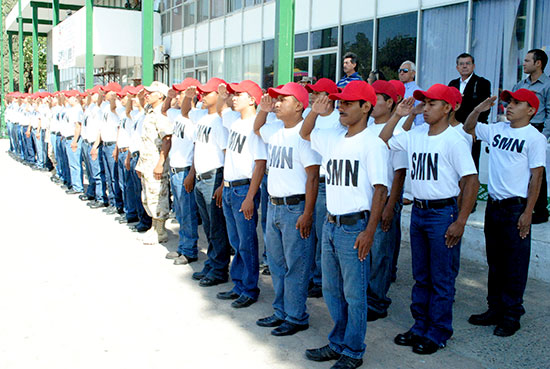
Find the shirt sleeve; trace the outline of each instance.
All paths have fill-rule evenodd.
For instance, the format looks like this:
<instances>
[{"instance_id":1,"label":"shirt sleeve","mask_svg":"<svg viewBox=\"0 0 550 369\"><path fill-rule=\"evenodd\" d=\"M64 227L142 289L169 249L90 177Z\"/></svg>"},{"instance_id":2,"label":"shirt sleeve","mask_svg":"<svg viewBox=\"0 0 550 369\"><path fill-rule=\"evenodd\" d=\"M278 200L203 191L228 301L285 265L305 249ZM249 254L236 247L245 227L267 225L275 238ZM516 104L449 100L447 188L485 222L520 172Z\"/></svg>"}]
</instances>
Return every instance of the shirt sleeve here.
<instances>
[{"instance_id":1,"label":"shirt sleeve","mask_svg":"<svg viewBox=\"0 0 550 369\"><path fill-rule=\"evenodd\" d=\"M475 129L475 133L478 138L487 143L490 143L491 139L490 134L490 129L489 124L481 123L477 123Z\"/></svg>"},{"instance_id":2,"label":"shirt sleeve","mask_svg":"<svg viewBox=\"0 0 550 369\"><path fill-rule=\"evenodd\" d=\"M179 109L171 108L167 110L166 115L171 122L175 123L176 119L181 115L181 111Z\"/></svg>"},{"instance_id":3,"label":"shirt sleeve","mask_svg":"<svg viewBox=\"0 0 550 369\"><path fill-rule=\"evenodd\" d=\"M546 140L544 136L538 132L536 132L536 135L532 142L529 146L528 151L528 160L529 168L532 169L540 167L546 167Z\"/></svg>"},{"instance_id":4,"label":"shirt sleeve","mask_svg":"<svg viewBox=\"0 0 550 369\"><path fill-rule=\"evenodd\" d=\"M407 132L403 132L397 135L392 136L388 142L388 145L391 150L399 151L403 151L407 152L408 150L408 138L411 133L408 130Z\"/></svg>"},{"instance_id":5,"label":"shirt sleeve","mask_svg":"<svg viewBox=\"0 0 550 369\"><path fill-rule=\"evenodd\" d=\"M305 168L315 165L321 165L321 156L311 148L311 142L307 141L300 138L299 149L299 155L300 161Z\"/></svg>"},{"instance_id":6,"label":"shirt sleeve","mask_svg":"<svg viewBox=\"0 0 550 369\"><path fill-rule=\"evenodd\" d=\"M283 128L283 126L280 121L276 120L275 121L267 122L260 128L260 135L264 142L267 144L272 136L281 129Z\"/></svg>"},{"instance_id":7,"label":"shirt sleeve","mask_svg":"<svg viewBox=\"0 0 550 369\"><path fill-rule=\"evenodd\" d=\"M168 119L168 117L163 115L163 114L158 113L156 117L156 127L160 138L163 139L165 136L172 135L172 134L174 130L174 123Z\"/></svg>"},{"instance_id":8,"label":"shirt sleeve","mask_svg":"<svg viewBox=\"0 0 550 369\"><path fill-rule=\"evenodd\" d=\"M230 129L233 123L237 120L241 118L241 117L240 113L234 111L228 108L222 112L222 117L221 115L223 125L225 128Z\"/></svg>"},{"instance_id":9,"label":"shirt sleeve","mask_svg":"<svg viewBox=\"0 0 550 369\"><path fill-rule=\"evenodd\" d=\"M474 163L473 159L471 155L464 155L465 152L470 152L470 149L467 144L465 140L459 140L452 145L450 145L449 150L450 161L452 166L455 170L459 176L461 178L468 175L477 174L477 170Z\"/></svg>"},{"instance_id":10,"label":"shirt sleeve","mask_svg":"<svg viewBox=\"0 0 550 369\"><path fill-rule=\"evenodd\" d=\"M196 123L205 115L205 111L207 114L207 111L202 109L193 108L189 113L189 118L194 122L192 123Z\"/></svg>"},{"instance_id":11,"label":"shirt sleeve","mask_svg":"<svg viewBox=\"0 0 550 369\"><path fill-rule=\"evenodd\" d=\"M252 130L248 136L249 148L251 153L254 160L267 160L267 146L260 137L258 137Z\"/></svg>"},{"instance_id":12,"label":"shirt sleeve","mask_svg":"<svg viewBox=\"0 0 550 369\"><path fill-rule=\"evenodd\" d=\"M322 156L323 158L327 156L326 150L329 145L329 143L334 136L334 131L331 129L327 129L323 130L319 128L315 128L310 135L311 144L311 148Z\"/></svg>"},{"instance_id":13,"label":"shirt sleeve","mask_svg":"<svg viewBox=\"0 0 550 369\"><path fill-rule=\"evenodd\" d=\"M370 149L367 154L366 160L366 164L368 176L369 180L372 185L383 185L388 187L388 165L380 165L380 163L387 163L389 159L389 151L384 143L380 138L377 137L372 140L372 145Z\"/></svg>"},{"instance_id":14,"label":"shirt sleeve","mask_svg":"<svg viewBox=\"0 0 550 369\"><path fill-rule=\"evenodd\" d=\"M213 130L214 138L218 147L222 150L225 150L227 146L229 133L227 129L223 126L221 118L215 118L215 121L214 121L212 126Z\"/></svg>"}]
</instances>

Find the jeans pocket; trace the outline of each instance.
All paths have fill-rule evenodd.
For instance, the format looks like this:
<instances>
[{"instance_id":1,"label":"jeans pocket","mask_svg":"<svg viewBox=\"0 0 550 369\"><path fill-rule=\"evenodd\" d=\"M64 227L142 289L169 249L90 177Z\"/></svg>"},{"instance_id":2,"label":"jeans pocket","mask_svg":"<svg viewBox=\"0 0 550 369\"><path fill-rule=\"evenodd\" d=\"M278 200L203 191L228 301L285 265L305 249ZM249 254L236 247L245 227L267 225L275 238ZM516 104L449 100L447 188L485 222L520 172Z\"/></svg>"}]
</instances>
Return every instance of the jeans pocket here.
<instances>
[{"instance_id":1,"label":"jeans pocket","mask_svg":"<svg viewBox=\"0 0 550 369\"><path fill-rule=\"evenodd\" d=\"M298 214L303 214L305 205L305 203L306 202L302 201L298 204L292 205L286 205L287 210L289 213Z\"/></svg>"},{"instance_id":2,"label":"jeans pocket","mask_svg":"<svg viewBox=\"0 0 550 369\"><path fill-rule=\"evenodd\" d=\"M242 197L244 198L248 194L249 186L250 185L243 185L241 186L233 187L232 190L233 195L234 195L238 197Z\"/></svg>"},{"instance_id":3,"label":"jeans pocket","mask_svg":"<svg viewBox=\"0 0 550 369\"><path fill-rule=\"evenodd\" d=\"M356 223L352 225L348 225L342 224L340 227L343 233L349 234L352 235L357 235L362 232L366 228L367 222L365 219L361 219L356 222Z\"/></svg>"}]
</instances>

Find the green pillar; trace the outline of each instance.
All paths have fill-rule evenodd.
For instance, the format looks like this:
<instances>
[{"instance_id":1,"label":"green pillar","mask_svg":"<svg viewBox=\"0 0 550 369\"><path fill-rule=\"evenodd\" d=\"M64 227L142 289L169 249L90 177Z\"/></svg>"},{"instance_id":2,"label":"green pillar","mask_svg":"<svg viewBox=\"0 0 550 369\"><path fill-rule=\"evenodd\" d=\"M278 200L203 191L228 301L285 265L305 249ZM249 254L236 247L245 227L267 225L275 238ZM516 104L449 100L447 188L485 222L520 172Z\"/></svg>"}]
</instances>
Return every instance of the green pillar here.
<instances>
[{"instance_id":1,"label":"green pillar","mask_svg":"<svg viewBox=\"0 0 550 369\"><path fill-rule=\"evenodd\" d=\"M54 28L58 23L59 25L59 0L52 0L52 24ZM59 91L60 87L60 79L58 66L54 64L53 69L54 91Z\"/></svg>"},{"instance_id":2,"label":"green pillar","mask_svg":"<svg viewBox=\"0 0 550 369\"><path fill-rule=\"evenodd\" d=\"M94 83L94 65L93 42L93 0L85 0L86 12L86 46L85 69L85 88L88 89L92 88Z\"/></svg>"},{"instance_id":3,"label":"green pillar","mask_svg":"<svg viewBox=\"0 0 550 369\"><path fill-rule=\"evenodd\" d=\"M276 0L276 4L275 57L275 86L293 81L294 59L294 42L295 0Z\"/></svg>"},{"instance_id":4,"label":"green pillar","mask_svg":"<svg viewBox=\"0 0 550 369\"><path fill-rule=\"evenodd\" d=\"M14 81L13 54L12 35L8 33L8 53L9 79L9 90L10 92L14 92Z\"/></svg>"},{"instance_id":5,"label":"green pillar","mask_svg":"<svg viewBox=\"0 0 550 369\"><path fill-rule=\"evenodd\" d=\"M24 89L25 80L24 73L24 51L23 47L24 39L23 30L22 13L22 9L21 0L19 0L18 3L19 12L18 21L18 28L19 50L19 92L25 92Z\"/></svg>"},{"instance_id":6,"label":"green pillar","mask_svg":"<svg viewBox=\"0 0 550 369\"><path fill-rule=\"evenodd\" d=\"M143 0L142 3L142 84L147 86L151 84L154 78L153 55L154 50L153 41L154 36L153 31L154 26L153 23L153 0Z\"/></svg>"},{"instance_id":7,"label":"green pillar","mask_svg":"<svg viewBox=\"0 0 550 369\"><path fill-rule=\"evenodd\" d=\"M39 88L39 71L38 38L38 7L34 6L32 9L32 40L33 62L33 67L32 71L33 79L33 92L37 92Z\"/></svg>"}]
</instances>

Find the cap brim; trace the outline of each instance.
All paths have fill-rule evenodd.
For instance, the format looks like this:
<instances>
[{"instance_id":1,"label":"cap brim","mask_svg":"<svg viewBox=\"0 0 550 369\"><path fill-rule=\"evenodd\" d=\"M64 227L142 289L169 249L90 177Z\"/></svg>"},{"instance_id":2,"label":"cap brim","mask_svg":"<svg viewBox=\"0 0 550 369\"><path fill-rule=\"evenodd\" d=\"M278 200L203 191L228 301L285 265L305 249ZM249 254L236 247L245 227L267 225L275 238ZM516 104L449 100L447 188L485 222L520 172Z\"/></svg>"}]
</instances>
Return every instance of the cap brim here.
<instances>
[{"instance_id":1,"label":"cap brim","mask_svg":"<svg viewBox=\"0 0 550 369\"><path fill-rule=\"evenodd\" d=\"M505 90L500 94L500 99L505 102L509 102L513 96L513 93L511 91Z\"/></svg>"}]
</instances>

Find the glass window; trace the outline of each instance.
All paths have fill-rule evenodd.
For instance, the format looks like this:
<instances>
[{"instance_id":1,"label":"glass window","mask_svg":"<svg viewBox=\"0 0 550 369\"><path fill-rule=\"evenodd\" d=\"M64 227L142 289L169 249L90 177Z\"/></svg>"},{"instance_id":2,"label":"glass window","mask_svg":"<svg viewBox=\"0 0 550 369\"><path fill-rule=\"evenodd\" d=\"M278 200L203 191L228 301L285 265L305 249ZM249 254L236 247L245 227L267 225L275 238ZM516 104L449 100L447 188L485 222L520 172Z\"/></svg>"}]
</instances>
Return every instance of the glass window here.
<instances>
[{"instance_id":1,"label":"glass window","mask_svg":"<svg viewBox=\"0 0 550 369\"><path fill-rule=\"evenodd\" d=\"M182 28L183 15L182 14L182 6L180 5L172 9L172 31L174 31L178 30Z\"/></svg>"},{"instance_id":2,"label":"glass window","mask_svg":"<svg viewBox=\"0 0 550 369\"><path fill-rule=\"evenodd\" d=\"M199 23L209 19L209 0L198 0L197 5L197 23Z\"/></svg>"},{"instance_id":3,"label":"glass window","mask_svg":"<svg viewBox=\"0 0 550 369\"><path fill-rule=\"evenodd\" d=\"M184 6L184 27L195 24L195 8L196 4L197 3L194 2L190 3L186 3Z\"/></svg>"},{"instance_id":4,"label":"glass window","mask_svg":"<svg viewBox=\"0 0 550 369\"><path fill-rule=\"evenodd\" d=\"M311 32L310 49L315 49L331 47L337 46L338 42L338 28L334 27L322 30Z\"/></svg>"},{"instance_id":5,"label":"glass window","mask_svg":"<svg viewBox=\"0 0 550 369\"><path fill-rule=\"evenodd\" d=\"M271 40L267 40L263 42L263 75L262 88L266 89L273 86L274 68L274 41L272 38Z\"/></svg>"},{"instance_id":6,"label":"glass window","mask_svg":"<svg viewBox=\"0 0 550 369\"><path fill-rule=\"evenodd\" d=\"M241 9L243 4L242 5L242 0L227 0L227 13L228 13Z\"/></svg>"},{"instance_id":7,"label":"glass window","mask_svg":"<svg viewBox=\"0 0 550 369\"><path fill-rule=\"evenodd\" d=\"M309 57L300 57L294 59L294 82L296 82L300 81L303 77L307 77L309 74L308 75L309 65Z\"/></svg>"},{"instance_id":8,"label":"glass window","mask_svg":"<svg viewBox=\"0 0 550 369\"><path fill-rule=\"evenodd\" d=\"M161 32L164 33L169 33L170 31L170 20L169 13L165 13L161 15Z\"/></svg>"},{"instance_id":9,"label":"glass window","mask_svg":"<svg viewBox=\"0 0 550 369\"><path fill-rule=\"evenodd\" d=\"M335 81L337 64L336 57L336 53L329 54L313 56L313 83L321 78L327 78Z\"/></svg>"},{"instance_id":10,"label":"glass window","mask_svg":"<svg viewBox=\"0 0 550 369\"><path fill-rule=\"evenodd\" d=\"M301 33L303 34L299 34L295 35L295 52L306 51L308 50L308 33Z\"/></svg>"},{"instance_id":11,"label":"glass window","mask_svg":"<svg viewBox=\"0 0 550 369\"><path fill-rule=\"evenodd\" d=\"M211 78L217 77L218 78L223 78L223 50L218 50L210 53L210 74Z\"/></svg>"},{"instance_id":12,"label":"glass window","mask_svg":"<svg viewBox=\"0 0 550 369\"><path fill-rule=\"evenodd\" d=\"M186 69L190 68L194 68L194 57L192 56L188 56L190 57L184 57L183 60L183 67Z\"/></svg>"},{"instance_id":13,"label":"glass window","mask_svg":"<svg viewBox=\"0 0 550 369\"><path fill-rule=\"evenodd\" d=\"M417 13L413 12L396 16L380 18L378 24L377 68L384 74L387 80L394 79L398 79L398 69L402 62L408 60L415 61L416 55L417 21Z\"/></svg>"},{"instance_id":14,"label":"glass window","mask_svg":"<svg viewBox=\"0 0 550 369\"><path fill-rule=\"evenodd\" d=\"M182 59L180 58L176 58L178 59L171 59L171 69L170 67L171 75L171 84L179 83L183 80L182 75L183 77Z\"/></svg>"},{"instance_id":15,"label":"glass window","mask_svg":"<svg viewBox=\"0 0 550 369\"><path fill-rule=\"evenodd\" d=\"M197 54L196 57L196 66L198 67L207 66L208 64L208 55L207 53L203 53L201 54Z\"/></svg>"},{"instance_id":16,"label":"glass window","mask_svg":"<svg viewBox=\"0 0 550 369\"><path fill-rule=\"evenodd\" d=\"M262 56L262 44L259 42L254 44L244 45L243 53L244 55L243 66L244 72L243 79L247 80L251 80L259 84L261 83Z\"/></svg>"},{"instance_id":17,"label":"glass window","mask_svg":"<svg viewBox=\"0 0 550 369\"><path fill-rule=\"evenodd\" d=\"M195 72L193 71L186 71L188 72L184 72L184 79L189 78L195 78Z\"/></svg>"},{"instance_id":18,"label":"glass window","mask_svg":"<svg viewBox=\"0 0 550 369\"><path fill-rule=\"evenodd\" d=\"M242 79L242 67L241 46L234 47L225 49L225 71L224 75L227 82L240 82Z\"/></svg>"},{"instance_id":19,"label":"glass window","mask_svg":"<svg viewBox=\"0 0 550 369\"><path fill-rule=\"evenodd\" d=\"M211 18L214 18L219 17L224 15L224 0L211 0Z\"/></svg>"},{"instance_id":20,"label":"glass window","mask_svg":"<svg viewBox=\"0 0 550 369\"><path fill-rule=\"evenodd\" d=\"M357 72L366 79L371 69L373 44L372 40L373 34L373 21L371 20L342 26L342 43L341 41L342 48L341 53L342 57L348 52L352 52L356 54L358 58L358 67Z\"/></svg>"}]
</instances>

